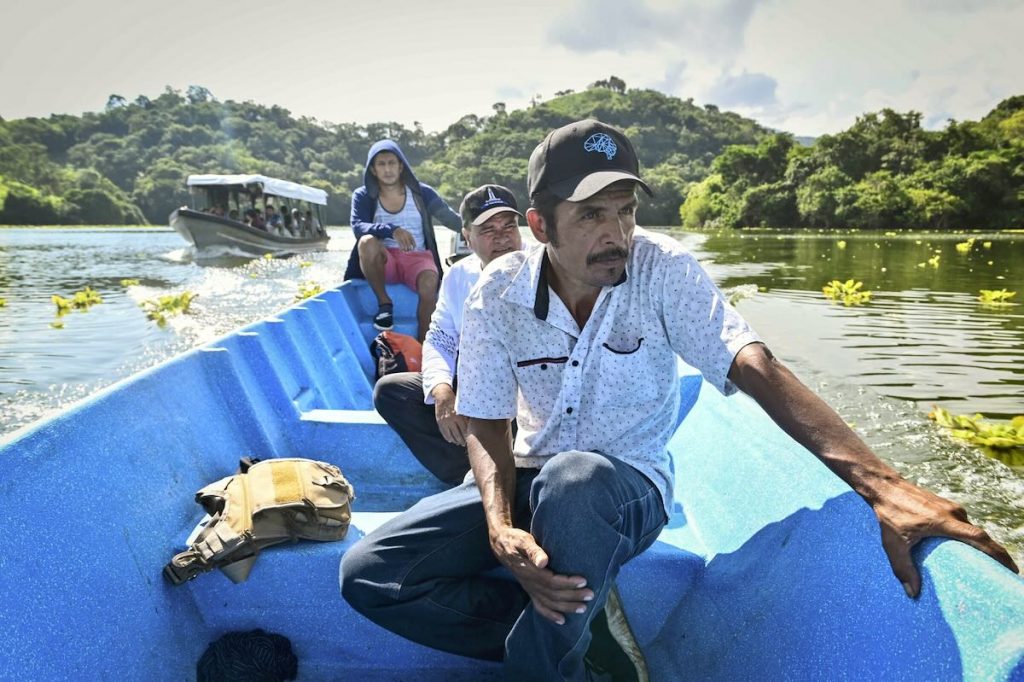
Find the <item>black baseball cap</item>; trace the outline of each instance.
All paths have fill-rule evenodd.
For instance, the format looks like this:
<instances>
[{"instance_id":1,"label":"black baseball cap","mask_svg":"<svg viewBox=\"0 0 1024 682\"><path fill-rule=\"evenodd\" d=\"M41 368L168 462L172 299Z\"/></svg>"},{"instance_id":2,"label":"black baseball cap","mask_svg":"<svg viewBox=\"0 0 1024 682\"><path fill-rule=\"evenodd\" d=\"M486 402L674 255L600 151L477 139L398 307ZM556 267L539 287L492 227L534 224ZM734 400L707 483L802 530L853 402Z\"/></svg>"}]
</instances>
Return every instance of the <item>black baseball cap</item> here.
<instances>
[{"instance_id":1,"label":"black baseball cap","mask_svg":"<svg viewBox=\"0 0 1024 682\"><path fill-rule=\"evenodd\" d=\"M651 189L639 176L639 163L633 146L621 130L591 118L566 125L549 133L531 155L528 168L528 189L531 199L540 191L547 190L564 200L581 201L595 194L614 182L625 180L635 181L649 195L653 196Z\"/></svg>"},{"instance_id":2,"label":"black baseball cap","mask_svg":"<svg viewBox=\"0 0 1024 682\"><path fill-rule=\"evenodd\" d=\"M475 225L479 226L498 213L509 211L513 212L521 217L514 194L508 188L495 184L486 184L475 189L466 194L460 206L460 213L465 226Z\"/></svg>"}]
</instances>

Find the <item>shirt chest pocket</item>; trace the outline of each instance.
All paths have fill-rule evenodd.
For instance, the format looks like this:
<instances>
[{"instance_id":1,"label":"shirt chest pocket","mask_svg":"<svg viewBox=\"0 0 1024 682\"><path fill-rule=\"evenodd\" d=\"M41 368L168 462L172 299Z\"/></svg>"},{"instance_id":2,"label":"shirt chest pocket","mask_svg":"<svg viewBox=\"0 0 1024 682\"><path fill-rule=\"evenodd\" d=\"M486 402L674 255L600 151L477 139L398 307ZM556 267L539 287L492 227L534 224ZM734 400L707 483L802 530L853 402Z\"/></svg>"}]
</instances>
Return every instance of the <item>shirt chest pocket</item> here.
<instances>
[{"instance_id":1,"label":"shirt chest pocket","mask_svg":"<svg viewBox=\"0 0 1024 682\"><path fill-rule=\"evenodd\" d=\"M516 362L515 371L520 390L526 401L529 411L547 415L553 408L562 388L564 369L569 360L569 356L547 356L541 355L522 358Z\"/></svg>"},{"instance_id":2,"label":"shirt chest pocket","mask_svg":"<svg viewBox=\"0 0 1024 682\"><path fill-rule=\"evenodd\" d=\"M624 405L642 404L657 399L659 395L659 382L644 338L634 336L610 339L599 346L596 353L597 357L598 375L594 386L596 403L603 405L611 404Z\"/></svg>"}]
</instances>

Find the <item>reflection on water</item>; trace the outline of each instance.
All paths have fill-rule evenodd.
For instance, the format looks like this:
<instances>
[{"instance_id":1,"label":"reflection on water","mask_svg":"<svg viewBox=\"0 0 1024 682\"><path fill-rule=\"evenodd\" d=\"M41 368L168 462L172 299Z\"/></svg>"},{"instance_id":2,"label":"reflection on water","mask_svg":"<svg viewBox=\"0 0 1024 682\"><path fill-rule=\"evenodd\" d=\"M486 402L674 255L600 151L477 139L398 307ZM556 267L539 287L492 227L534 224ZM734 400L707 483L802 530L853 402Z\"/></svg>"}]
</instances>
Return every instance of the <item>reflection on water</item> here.
<instances>
[{"instance_id":1,"label":"reflection on water","mask_svg":"<svg viewBox=\"0 0 1024 682\"><path fill-rule=\"evenodd\" d=\"M913 480L959 501L1024 564L1024 469L1009 467L977 449L951 441L925 417L933 402L955 412L1001 417L1024 413L1024 306L985 308L976 301L979 289L1011 289L1024 299L1024 234L979 235L969 253L961 254L954 247L965 235L848 233L727 232L678 235L726 290L753 283L760 291L737 306L781 358L838 410L882 457ZM0 435L15 429L115 381L290 305L301 282L315 281L325 288L339 284L353 240L348 228L331 229L330 251L270 260L239 258L230 254L197 263L176 234L168 230L87 229L61 230L35 229L0 230L0 296L8 300L0 312ZM143 300L186 290L197 293L189 315L170 318L165 330L148 321L138 304ZM871 304L849 308L825 301L820 287L833 279L860 279L874 293ZM64 316L65 329L53 329L53 294L68 296L88 285L105 299L88 312ZM127 277L140 280L138 286L121 286ZM938 267L927 264L938 255Z\"/></svg>"},{"instance_id":2,"label":"reflection on water","mask_svg":"<svg viewBox=\"0 0 1024 682\"><path fill-rule=\"evenodd\" d=\"M818 367L876 389L883 395L922 403L923 408L938 402L955 413L981 412L990 417L1005 418L1024 412L1024 306L986 307L977 300L980 289L1005 289L1024 291L1024 234L980 235L969 253L960 254L954 246L966 236L911 233L889 236L870 233L836 235L779 233L759 231L751 233L718 233L709 235L700 248L714 261L711 269L724 289L747 282L767 289L767 294L744 300L740 309L778 347L796 353ZM831 279L863 280L864 289L874 291L870 305L846 307L823 299L820 288ZM938 268L928 264L928 258L939 255Z\"/></svg>"},{"instance_id":3,"label":"reflection on water","mask_svg":"<svg viewBox=\"0 0 1024 682\"><path fill-rule=\"evenodd\" d=\"M151 229L0 229L0 296L7 299L7 307L0 309L0 435L88 395L103 386L290 305L300 283L313 280L325 288L339 283L352 241L349 229L332 231L331 250L272 260L243 258L227 253L199 260L174 231ZM187 290L197 293L188 315L171 317L163 330L147 319L140 305L144 300ZM51 295L69 296L88 285L104 299L87 312L73 312L61 318L63 329L50 327L56 318ZM122 287L121 279L138 279L139 285Z\"/></svg>"},{"instance_id":4,"label":"reflection on water","mask_svg":"<svg viewBox=\"0 0 1024 682\"><path fill-rule=\"evenodd\" d=\"M973 518L1009 547L1019 564L1024 565L1024 462L1021 454L997 456L954 441L926 418L934 403L955 412L1004 419L1024 413L1024 305L997 308L983 307L977 299L980 289L1010 289L1024 299L1024 233L980 234L968 254L955 249L967 236L929 233L807 233L758 230L683 234L678 237L704 261L715 280L727 291L739 286L755 284L759 292L736 305L778 355L834 407L878 453L912 480L963 503ZM874 291L870 304L848 307L825 300L820 289L831 279L863 280L865 289ZM937 268L927 261L939 255Z\"/></svg>"}]
</instances>

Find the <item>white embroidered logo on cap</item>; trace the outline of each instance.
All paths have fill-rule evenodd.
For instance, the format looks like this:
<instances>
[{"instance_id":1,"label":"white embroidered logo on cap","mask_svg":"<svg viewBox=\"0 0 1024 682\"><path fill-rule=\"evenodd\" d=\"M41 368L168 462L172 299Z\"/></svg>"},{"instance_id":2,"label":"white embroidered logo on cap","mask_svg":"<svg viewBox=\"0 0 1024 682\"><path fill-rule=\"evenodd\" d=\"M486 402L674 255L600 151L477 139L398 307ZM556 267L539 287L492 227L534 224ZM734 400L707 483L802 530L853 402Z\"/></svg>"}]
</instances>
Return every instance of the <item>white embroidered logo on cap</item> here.
<instances>
[{"instance_id":1,"label":"white embroidered logo on cap","mask_svg":"<svg viewBox=\"0 0 1024 682\"><path fill-rule=\"evenodd\" d=\"M486 210L496 205L503 206L507 206L509 205L507 201L496 196L493 191L489 186L487 189L488 199L481 204L481 210Z\"/></svg>"},{"instance_id":2,"label":"white embroidered logo on cap","mask_svg":"<svg viewBox=\"0 0 1024 682\"><path fill-rule=\"evenodd\" d=\"M608 160L612 160L617 155L617 146L611 137L605 133L596 133L588 137L584 144L584 149L588 152L593 152L604 153Z\"/></svg>"}]
</instances>

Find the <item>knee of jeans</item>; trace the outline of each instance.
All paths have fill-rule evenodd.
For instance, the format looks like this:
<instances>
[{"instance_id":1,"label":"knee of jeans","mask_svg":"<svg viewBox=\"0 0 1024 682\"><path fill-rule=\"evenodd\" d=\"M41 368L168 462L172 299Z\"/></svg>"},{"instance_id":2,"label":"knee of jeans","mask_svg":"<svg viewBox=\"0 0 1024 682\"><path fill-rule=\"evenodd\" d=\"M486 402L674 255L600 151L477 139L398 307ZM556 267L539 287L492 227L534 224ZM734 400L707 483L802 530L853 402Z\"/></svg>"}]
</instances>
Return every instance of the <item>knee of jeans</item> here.
<instances>
[{"instance_id":1,"label":"knee of jeans","mask_svg":"<svg viewBox=\"0 0 1024 682\"><path fill-rule=\"evenodd\" d=\"M393 381L388 379L393 375L385 375L378 380L373 387L372 400L374 407L382 414L395 399L396 387Z\"/></svg>"},{"instance_id":2,"label":"knee of jeans","mask_svg":"<svg viewBox=\"0 0 1024 682\"><path fill-rule=\"evenodd\" d=\"M379 578L373 574L373 566L380 563L371 551L365 551L365 543L359 542L345 553L341 560L339 577L342 596L349 605L357 611L365 615L386 602L385 596L379 586Z\"/></svg>"},{"instance_id":3,"label":"knee of jeans","mask_svg":"<svg viewBox=\"0 0 1024 682\"><path fill-rule=\"evenodd\" d=\"M531 492L531 504L536 519L538 513L570 514L574 515L585 513L587 509L607 510L617 515L608 490L617 472L606 456L589 452L565 452L557 455L547 462L535 480Z\"/></svg>"}]
</instances>

